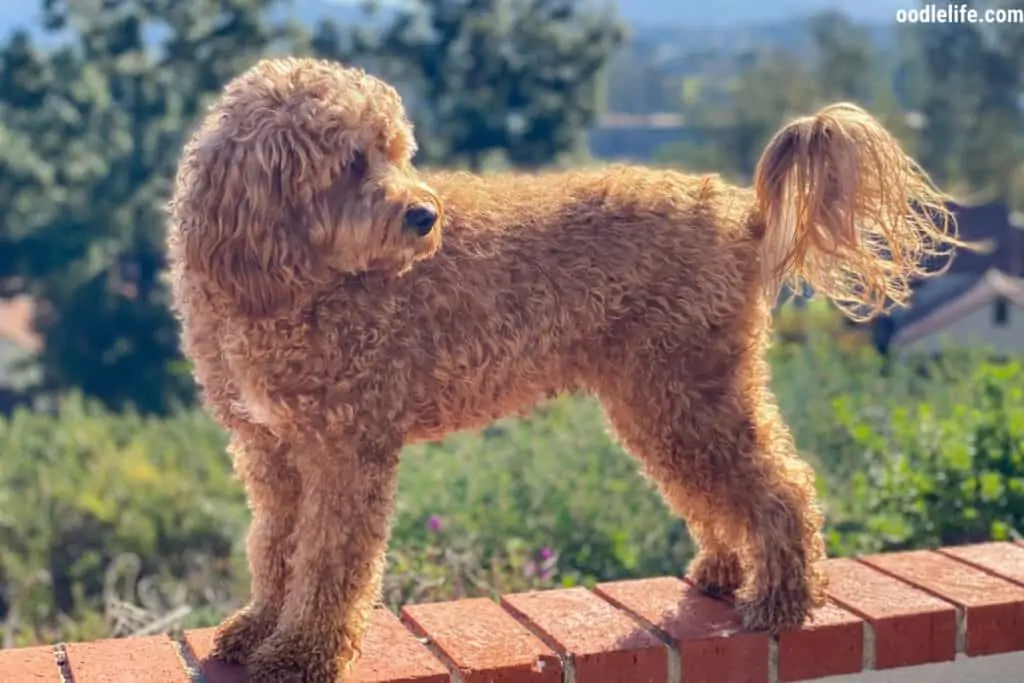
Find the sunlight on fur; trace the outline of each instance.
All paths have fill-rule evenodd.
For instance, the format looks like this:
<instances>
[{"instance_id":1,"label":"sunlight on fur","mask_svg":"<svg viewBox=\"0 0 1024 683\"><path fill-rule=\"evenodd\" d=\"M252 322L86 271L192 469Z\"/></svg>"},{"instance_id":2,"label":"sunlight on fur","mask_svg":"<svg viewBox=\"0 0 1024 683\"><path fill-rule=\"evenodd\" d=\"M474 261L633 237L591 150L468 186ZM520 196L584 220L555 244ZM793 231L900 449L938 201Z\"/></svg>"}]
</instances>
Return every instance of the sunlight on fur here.
<instances>
[{"instance_id":1,"label":"sunlight on fur","mask_svg":"<svg viewBox=\"0 0 1024 683\"><path fill-rule=\"evenodd\" d=\"M958 239L956 221L948 205L953 199L935 187L926 173L901 148L898 141L864 110L850 103L838 103L826 107L813 116L797 119L780 130L767 146L756 169L755 184L759 206L769 225L764 244L765 292L772 299L784 283L798 290L801 279L834 302L851 318L863 321L909 302L913 280L943 272L949 266L954 247L973 247ZM945 260L942 267L928 270L936 258Z\"/></svg>"},{"instance_id":2,"label":"sunlight on fur","mask_svg":"<svg viewBox=\"0 0 1024 683\"><path fill-rule=\"evenodd\" d=\"M825 599L823 521L812 468L800 456L771 391L766 350L771 341L771 308L781 283L805 280L855 318L907 301L911 279L925 273L923 259L959 246L943 196L874 118L850 104L837 104L785 126L763 152L754 188L734 186L719 177L624 165L535 173L420 172L412 162L417 143L397 90L362 70L316 59L263 60L228 84L182 152L169 214L168 246L173 303L206 409L231 436L231 453L253 515L246 544L251 576L251 602L218 627L213 656L248 668L250 683L328 683L355 662L381 588L402 447L485 426L563 392L584 391L601 401L609 427L686 525L699 551L687 571L701 591L730 598L746 628L779 631L800 626Z\"/></svg>"}]
</instances>

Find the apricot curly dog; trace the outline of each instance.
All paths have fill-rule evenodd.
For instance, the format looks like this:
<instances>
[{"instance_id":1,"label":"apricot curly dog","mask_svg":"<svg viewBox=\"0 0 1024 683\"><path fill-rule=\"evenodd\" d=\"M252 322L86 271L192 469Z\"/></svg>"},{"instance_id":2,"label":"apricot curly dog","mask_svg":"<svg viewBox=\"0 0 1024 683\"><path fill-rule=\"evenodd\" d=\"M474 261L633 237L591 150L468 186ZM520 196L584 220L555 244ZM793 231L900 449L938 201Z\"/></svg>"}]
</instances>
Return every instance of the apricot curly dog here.
<instances>
[{"instance_id":1,"label":"apricot curly dog","mask_svg":"<svg viewBox=\"0 0 1024 683\"><path fill-rule=\"evenodd\" d=\"M247 545L252 575L252 602L219 627L214 657L247 665L252 683L327 683L357 657L381 581L402 445L479 427L561 391L580 390L599 397L623 446L640 460L672 509L686 520L699 549L689 574L708 593L732 596L746 626L774 631L799 625L824 599L824 577L815 564L824 556L813 471L799 456L769 388L770 307L784 282L805 282L855 316L867 317L908 300L910 279L927 273L926 260L958 245L945 197L877 121L852 104L835 104L784 126L764 151L753 188L736 187L716 177L628 166L535 174L418 173L411 162L417 144L399 96L392 87L357 69L323 61L288 58L262 61L229 83L184 150L170 207L169 249L175 306L207 409L230 432L235 466L247 489L253 517Z\"/></svg>"}]
</instances>

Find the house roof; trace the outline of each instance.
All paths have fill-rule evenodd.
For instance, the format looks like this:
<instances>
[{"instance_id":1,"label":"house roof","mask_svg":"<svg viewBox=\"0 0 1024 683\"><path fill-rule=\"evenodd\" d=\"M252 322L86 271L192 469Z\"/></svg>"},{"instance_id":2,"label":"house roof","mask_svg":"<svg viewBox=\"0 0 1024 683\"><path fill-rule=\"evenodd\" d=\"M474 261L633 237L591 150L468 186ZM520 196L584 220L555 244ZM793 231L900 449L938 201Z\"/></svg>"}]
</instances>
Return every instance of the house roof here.
<instances>
[{"instance_id":1,"label":"house roof","mask_svg":"<svg viewBox=\"0 0 1024 683\"><path fill-rule=\"evenodd\" d=\"M936 304L918 309L913 317L897 321L897 331L892 341L896 344L908 344L920 338L939 331L980 308L989 305L1001 297L1016 307L1024 308L1024 278L1010 276L994 268L987 271L979 277L970 279L970 285L966 287L952 286L946 291L936 297Z\"/></svg>"},{"instance_id":2,"label":"house roof","mask_svg":"<svg viewBox=\"0 0 1024 683\"><path fill-rule=\"evenodd\" d=\"M897 327L907 326L956 301L975 286L985 273L966 272L948 273L916 284L909 307L895 309L889 316Z\"/></svg>"},{"instance_id":3,"label":"house roof","mask_svg":"<svg viewBox=\"0 0 1024 683\"><path fill-rule=\"evenodd\" d=\"M965 241L990 243L993 249L987 253L979 253L964 249L958 249L947 273L974 273L979 275L994 268L1014 277L1024 277L1024 231L1010 221L1010 212L1005 203L997 202L974 205L950 204L950 208L956 213L960 239Z\"/></svg>"},{"instance_id":4,"label":"house roof","mask_svg":"<svg viewBox=\"0 0 1024 683\"><path fill-rule=\"evenodd\" d=\"M941 276L920 280L914 284L914 294L909 307L893 311L885 320L886 331L883 336L891 334L893 343L906 343L936 331L970 312L1003 296L1018 305L1021 297L1020 278L1024 278L1024 231L1011 222L1009 209L1000 201L973 205L952 203L948 205L956 214L960 238L965 241L984 244L990 247L981 253L958 248L948 268ZM945 259L934 267L946 265Z\"/></svg>"}]
</instances>

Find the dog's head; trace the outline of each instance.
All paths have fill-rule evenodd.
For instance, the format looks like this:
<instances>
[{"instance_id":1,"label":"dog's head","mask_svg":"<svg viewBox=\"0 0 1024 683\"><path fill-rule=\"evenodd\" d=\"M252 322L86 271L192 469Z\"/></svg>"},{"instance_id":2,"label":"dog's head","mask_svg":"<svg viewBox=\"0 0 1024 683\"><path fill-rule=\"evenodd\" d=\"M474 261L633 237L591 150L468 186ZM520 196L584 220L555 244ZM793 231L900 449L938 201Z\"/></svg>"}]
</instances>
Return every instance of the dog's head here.
<instances>
[{"instance_id":1,"label":"dog's head","mask_svg":"<svg viewBox=\"0 0 1024 683\"><path fill-rule=\"evenodd\" d=\"M410 162L416 149L411 126L399 96L392 87L360 70L319 59L265 59L229 83L184 149L170 206L171 220L169 246L174 266L205 280L247 315L270 315L293 302L296 296L346 275L376 270L402 274L416 261L433 255L440 245L443 207L435 192L421 180Z\"/></svg>"}]
</instances>

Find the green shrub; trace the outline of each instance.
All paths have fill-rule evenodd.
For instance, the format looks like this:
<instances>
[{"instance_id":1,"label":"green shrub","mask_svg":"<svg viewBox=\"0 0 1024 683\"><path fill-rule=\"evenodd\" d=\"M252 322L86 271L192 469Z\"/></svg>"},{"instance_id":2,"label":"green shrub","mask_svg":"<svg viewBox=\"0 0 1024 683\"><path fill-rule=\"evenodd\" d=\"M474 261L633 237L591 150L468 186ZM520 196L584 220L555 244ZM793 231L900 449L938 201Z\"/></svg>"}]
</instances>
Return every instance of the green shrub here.
<instances>
[{"instance_id":1,"label":"green shrub","mask_svg":"<svg viewBox=\"0 0 1024 683\"><path fill-rule=\"evenodd\" d=\"M143 419L133 414L111 415L73 395L62 402L57 416L20 411L0 423L0 580L6 588L1 594L8 620L15 614L38 641L65 634L48 628L67 628L60 615L83 621L88 613L103 612L104 600L116 597L104 590L107 567L120 556L140 557L140 573L156 578L186 580L198 565L220 562L202 581L227 580L231 569L228 560L246 525L246 511L240 489L231 477L221 433L200 415L183 415L172 420ZM184 599L196 599L206 586L189 584Z\"/></svg>"},{"instance_id":2,"label":"green shrub","mask_svg":"<svg viewBox=\"0 0 1024 683\"><path fill-rule=\"evenodd\" d=\"M913 405L888 404L885 410L868 411L846 399L836 403L836 415L861 450L862 467L851 478L851 489L842 518L831 535L835 549L842 552L864 552L968 543L992 539L1004 540L1024 530L1024 370L1019 362L980 365L963 384L968 390L957 404L937 405L925 399Z\"/></svg>"},{"instance_id":3,"label":"green shrub","mask_svg":"<svg viewBox=\"0 0 1024 683\"><path fill-rule=\"evenodd\" d=\"M186 625L211 625L244 600L248 592L244 537L248 516L242 487L233 475L222 432L198 411L159 419L109 413L70 395L55 416L23 411L0 421L0 619L20 644L126 633L182 603L192 607ZM457 434L438 444L412 446L404 452L384 598L393 608L403 603L680 572L694 551L682 521L675 519L629 457L608 437L599 406L591 399L566 397L548 403L528 418L503 420L478 434ZM802 452L818 469L833 554L1005 537L1024 525L1024 372L1018 363L992 364L970 353L948 353L941 363L884 365L870 351L837 352L831 344L813 340L808 344L780 346L773 351L774 389Z\"/></svg>"},{"instance_id":4,"label":"green shrub","mask_svg":"<svg viewBox=\"0 0 1024 683\"><path fill-rule=\"evenodd\" d=\"M678 571L691 552L683 523L672 518L657 492L638 473L638 465L609 439L598 405L593 401L567 397L552 402L531 418L501 421L480 435L459 434L441 444L411 447L403 455L399 501L394 537L397 548L417 548L433 541L424 533L432 516L438 517L452 537L472 536L474 546L484 559L503 552L511 538L536 551L547 546L560 554L560 579L567 583L586 583L602 579Z\"/></svg>"}]
</instances>

